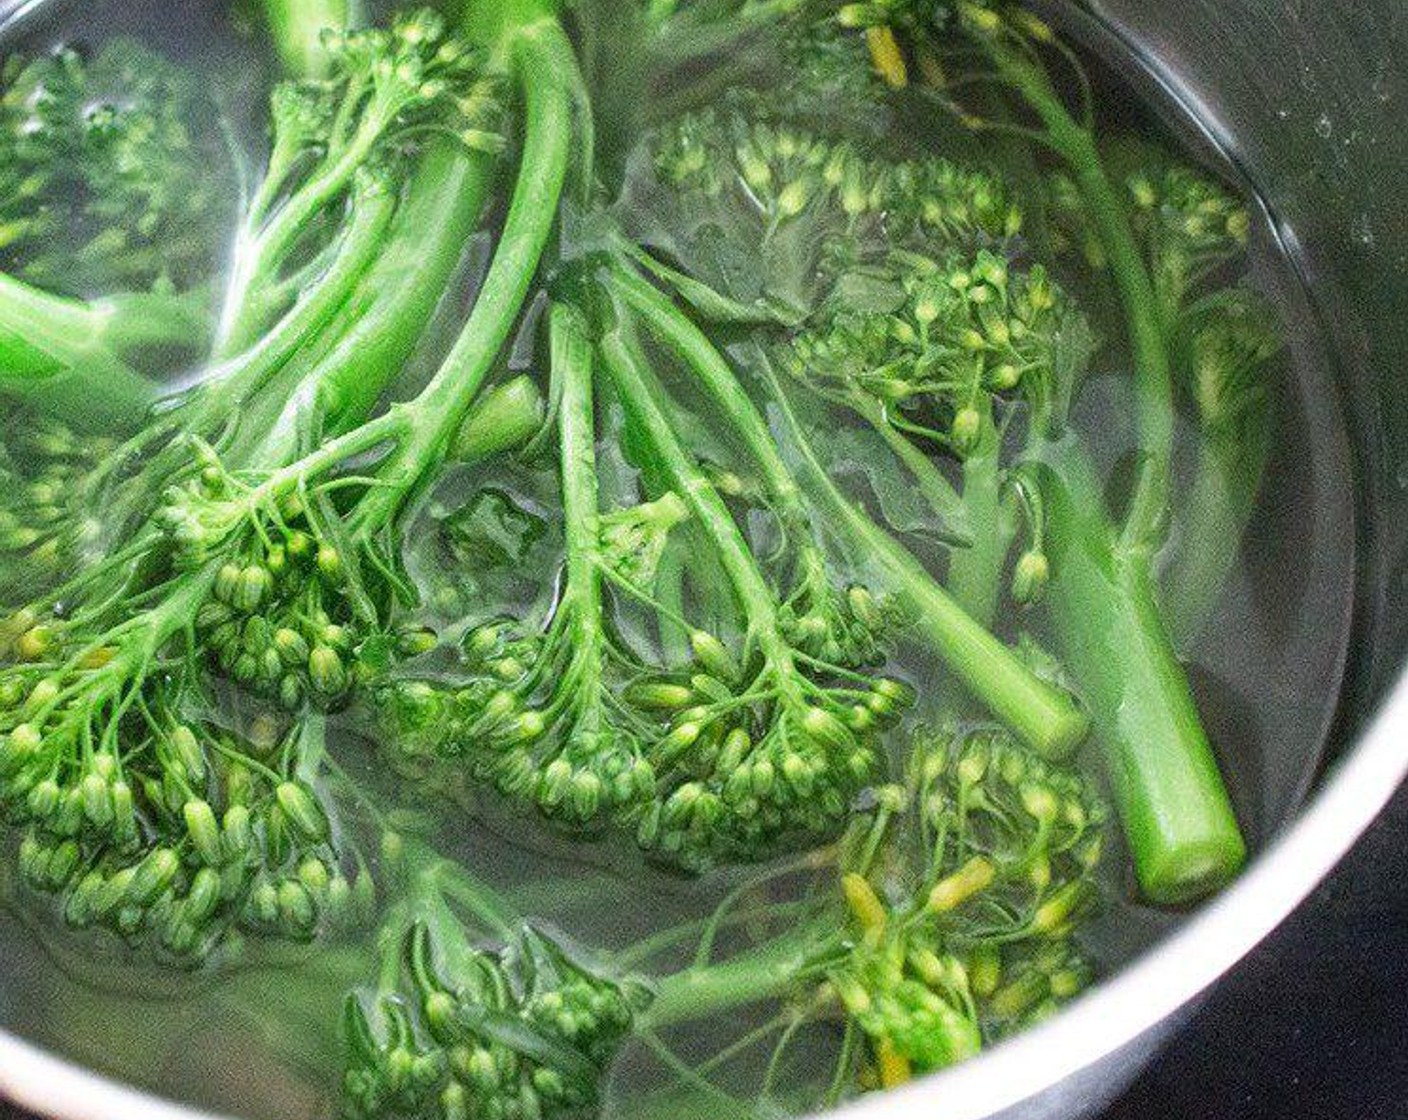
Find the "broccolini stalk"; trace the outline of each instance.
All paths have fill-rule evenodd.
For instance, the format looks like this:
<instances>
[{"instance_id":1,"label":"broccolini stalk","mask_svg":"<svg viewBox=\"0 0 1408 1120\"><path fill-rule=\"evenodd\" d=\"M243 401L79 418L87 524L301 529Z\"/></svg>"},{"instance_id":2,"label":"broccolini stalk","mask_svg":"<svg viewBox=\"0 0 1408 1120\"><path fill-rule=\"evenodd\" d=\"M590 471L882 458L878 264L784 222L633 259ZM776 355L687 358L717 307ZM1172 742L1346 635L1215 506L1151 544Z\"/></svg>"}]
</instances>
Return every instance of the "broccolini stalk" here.
<instances>
[{"instance_id":1,"label":"broccolini stalk","mask_svg":"<svg viewBox=\"0 0 1408 1120\"><path fill-rule=\"evenodd\" d=\"M1115 530L1079 454L1050 453L1051 474L1062 474L1063 498L1045 511L1048 531L1077 570L1068 580L1052 564L1052 618L1079 685L1087 691L1105 745L1140 882L1152 899L1187 901L1228 880L1241 867L1246 851L1164 620L1155 606L1153 564L1168 527L1175 412L1170 311L1160 301L1161 294L1179 294L1197 263L1184 260L1175 274L1156 285L1134 231L1128 206L1111 181L1098 150L1088 109L1083 118L1068 109L1047 71L1041 51L1052 48L1077 65L1052 30L1036 16L1004 0L962 0L956 3L880 0L843 7L840 19L851 26L893 25L913 35L921 48L940 56L951 40L981 52L997 77L1021 99L1039 125L1028 133L1062 159L1080 198L1084 218L1120 296L1133 357L1139 454L1132 497ZM1103 628L1090 625L1096 573L1109 617ZM960 110L960 117L980 128L986 123Z\"/></svg>"},{"instance_id":2,"label":"broccolini stalk","mask_svg":"<svg viewBox=\"0 0 1408 1120\"><path fill-rule=\"evenodd\" d=\"M705 680L714 672L716 699L697 704L689 687L648 683L635 694L639 703L658 696L664 709L676 712L673 727L653 752L657 774L676 764L705 776L676 785L640 827L641 843L687 854L694 850L756 859L778 841L834 835L844 824L853 796L875 776L880 762L879 730L913 700L912 690L896 681L866 676L803 653L787 634L779 603L748 543L713 485L682 446L667 413L664 395L624 323L611 330L600 345L613 381L649 452L651 467L688 506L697 527L718 560L745 625L743 649L732 655L713 637L694 642Z\"/></svg>"},{"instance_id":3,"label":"broccolini stalk","mask_svg":"<svg viewBox=\"0 0 1408 1120\"><path fill-rule=\"evenodd\" d=\"M1043 482L1053 576L1050 608L1071 671L1081 683L1104 735L1110 779L1142 890L1154 903L1179 904L1199 899L1234 878L1246 859L1246 846L1181 665L1176 660L1158 604L1154 578L1147 564L1118 546L1115 530L1099 510L1099 484L1078 447L1052 446L1050 476Z\"/></svg>"},{"instance_id":4,"label":"broccolini stalk","mask_svg":"<svg viewBox=\"0 0 1408 1120\"><path fill-rule=\"evenodd\" d=\"M85 302L44 292L0 272L0 392L81 425L97 429L130 428L148 411L158 393L155 384L135 369L128 359L138 350L174 347L185 353L203 343L208 328L190 297L149 295Z\"/></svg>"},{"instance_id":5,"label":"broccolini stalk","mask_svg":"<svg viewBox=\"0 0 1408 1120\"><path fill-rule=\"evenodd\" d=\"M127 542L44 600L15 613L5 624L6 667L0 670L6 740L7 799L38 797L36 811L68 796L44 778L49 767L55 780L79 765L99 765L103 782L121 779L134 718L152 719L155 691L167 686L183 701L204 693L199 650L245 687L274 695L290 707L339 704L354 681L348 663L355 653L350 620L377 622L357 568L370 559L374 575L393 575L379 559L379 533L389 528L411 495L441 465L517 315L552 224L567 160L571 101L554 70L562 58L542 42L552 31L541 27L512 45L527 106L527 132L520 178L499 247L464 335L421 396L343 434L298 460L299 429L276 422L232 471L207 448L195 447L181 483L166 488L157 514L139 524ZM396 449L381 462L374 510L365 498L347 516L353 529L345 535L319 484L350 460L389 445ZM173 857L153 847L149 872L134 870L143 903L155 898L173 881ZM342 371L313 368L287 408L298 414L302 395L318 396ZM283 811L301 818L310 832L319 816L303 795L286 794ZM299 886L278 887L300 919L306 912ZM105 803L87 811L99 822L111 819ZM96 787L79 768L73 781ZM66 604L62 615L51 609L58 597Z\"/></svg>"},{"instance_id":6,"label":"broccolini stalk","mask_svg":"<svg viewBox=\"0 0 1408 1120\"><path fill-rule=\"evenodd\" d=\"M382 689L378 698L392 750L402 766L427 753L448 756L453 767L463 755L476 777L494 783L505 795L529 799L549 818L580 827L612 822L632 823L655 796L657 779L644 750L657 722L620 699L615 683L632 671L633 660L613 641L604 612L603 575L612 562L611 525L599 514L591 340L579 311L556 303L549 312L549 335L559 434L565 561L560 591L544 624L517 626L507 620L488 623L470 632L461 644L466 666L476 675L447 692L426 681L399 680ZM665 533L681 511L668 515L657 532ZM657 527L635 525L640 532L653 536ZM421 744L422 732L434 741Z\"/></svg>"},{"instance_id":7,"label":"broccolini stalk","mask_svg":"<svg viewBox=\"0 0 1408 1120\"><path fill-rule=\"evenodd\" d=\"M793 422L790 435L804 453L827 507L838 516L838 527L857 553L879 562L895 582L895 594L906 605L917 635L941 657L979 699L1039 750L1056 755L1068 753L1085 737L1087 721L1071 698L1034 676L1010 649L971 619L903 547L838 490L810 453L805 433ZM702 332L647 284L628 282L618 269L607 281L634 307L650 315L649 322L686 362L699 384L730 420L732 427L766 475L774 498L795 524L808 525L811 518L802 506L798 485L781 458L770 431L729 364Z\"/></svg>"},{"instance_id":8,"label":"broccolini stalk","mask_svg":"<svg viewBox=\"0 0 1408 1120\"><path fill-rule=\"evenodd\" d=\"M388 526L430 463L441 462L517 321L553 226L570 158L576 78L572 49L556 20L541 20L518 29L508 40L514 75L524 105L523 148L514 192L493 259L466 324L443 364L403 417L403 438L383 473L384 484L363 499L351 524L371 533Z\"/></svg>"},{"instance_id":9,"label":"broccolini stalk","mask_svg":"<svg viewBox=\"0 0 1408 1120\"><path fill-rule=\"evenodd\" d=\"M925 443L961 460L963 477L960 508L969 537L951 555L947 587L977 621L992 624L1013 536L1012 512L1002 493L1009 474L1003 460L1003 436L1018 403L1023 404L1026 443L1038 443L1063 427L1067 405L1088 354L1089 331L1082 316L1040 266L1020 271L986 249L974 255L956 254L937 261L911 255L892 261L882 273L867 273L872 286L888 285L894 291L880 310L854 301L844 277L823 309L798 335L781 347L780 363L799 381L865 416L903 460L941 517L953 502L947 480L925 452ZM1041 593L1040 580L1016 578L1019 602L1029 603ZM1040 536L1035 532L1019 567L1043 564Z\"/></svg>"},{"instance_id":10,"label":"broccolini stalk","mask_svg":"<svg viewBox=\"0 0 1408 1120\"><path fill-rule=\"evenodd\" d=\"M471 150L499 151L503 140L491 131L496 107L492 79L484 77L484 52L447 33L444 19L427 8L400 17L390 31L375 29L330 32L325 41L331 76L319 82L285 82L276 88L272 100L275 123L268 168L247 209L238 241L216 353L226 358L250 345L296 289L306 264L291 270L290 263L315 243L319 220L344 200L354 178L364 167L395 158L399 140L421 129L448 132Z\"/></svg>"},{"instance_id":11,"label":"broccolini stalk","mask_svg":"<svg viewBox=\"0 0 1408 1120\"><path fill-rule=\"evenodd\" d=\"M327 34L345 31L357 23L361 5L359 0L262 0L263 12L279 58L288 75L306 78L324 78L334 66L325 38Z\"/></svg>"},{"instance_id":12,"label":"broccolini stalk","mask_svg":"<svg viewBox=\"0 0 1408 1120\"><path fill-rule=\"evenodd\" d=\"M1109 178L1098 149L1091 121L1073 114L1054 85L1040 53L1044 47L1066 51L1053 31L1033 13L1007 0L879 0L873 3L847 3L838 14L843 25L859 27L891 26L911 33L922 48L942 56L945 47L975 47L987 60L996 76L1022 99L1040 124L1032 135L1063 160L1080 195L1087 221L1118 289L1126 317L1135 370L1137 415L1141 452L1134 493L1124 521L1123 540L1128 549L1150 555L1161 546L1167 520L1173 440L1173 381L1168 339L1156 291L1133 233L1126 204ZM959 109L961 119L981 129L986 122ZM935 68L939 89L943 91L942 69Z\"/></svg>"},{"instance_id":13,"label":"broccolini stalk","mask_svg":"<svg viewBox=\"0 0 1408 1120\"><path fill-rule=\"evenodd\" d=\"M754 454L786 539L795 556L791 583L782 608L782 623L790 638L806 652L857 666L877 659L873 620L860 618L835 587L819 533L803 501L802 491L779 456ZM755 434L761 421L747 397L721 394L717 388L733 378L726 362L705 335L673 305L669 298L624 263L608 272L606 286L704 382L712 386L711 393L736 430Z\"/></svg>"},{"instance_id":14,"label":"broccolini stalk","mask_svg":"<svg viewBox=\"0 0 1408 1120\"><path fill-rule=\"evenodd\" d=\"M1189 491L1176 505L1176 530L1166 562L1161 598L1175 644L1184 649L1195 639L1213 611L1238 556L1248 520L1254 507L1270 451L1272 402L1266 381L1266 368L1284 344L1265 307L1249 291L1234 289L1205 301L1188 326L1187 356L1199 430L1196 465Z\"/></svg>"}]
</instances>

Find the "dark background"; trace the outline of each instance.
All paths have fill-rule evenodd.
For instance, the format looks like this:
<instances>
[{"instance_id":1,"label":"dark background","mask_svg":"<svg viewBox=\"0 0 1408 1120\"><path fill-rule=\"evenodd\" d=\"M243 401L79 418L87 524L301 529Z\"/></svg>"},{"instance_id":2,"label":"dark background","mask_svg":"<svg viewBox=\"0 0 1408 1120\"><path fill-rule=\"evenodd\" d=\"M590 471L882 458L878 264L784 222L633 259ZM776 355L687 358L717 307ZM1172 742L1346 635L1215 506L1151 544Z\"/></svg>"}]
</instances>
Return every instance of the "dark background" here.
<instances>
[{"instance_id":1,"label":"dark background","mask_svg":"<svg viewBox=\"0 0 1408 1120\"><path fill-rule=\"evenodd\" d=\"M1408 1120L1408 790L1407 786L1345 862L1295 915L1222 983L1141 1080L1103 1120ZM2 1105L0 1120L31 1120Z\"/></svg>"},{"instance_id":2,"label":"dark background","mask_svg":"<svg viewBox=\"0 0 1408 1120\"><path fill-rule=\"evenodd\" d=\"M1345 862L1277 932L1223 981L1189 1024L1105 1120L1404 1120L1408 1117L1408 790L1406 786Z\"/></svg>"}]
</instances>

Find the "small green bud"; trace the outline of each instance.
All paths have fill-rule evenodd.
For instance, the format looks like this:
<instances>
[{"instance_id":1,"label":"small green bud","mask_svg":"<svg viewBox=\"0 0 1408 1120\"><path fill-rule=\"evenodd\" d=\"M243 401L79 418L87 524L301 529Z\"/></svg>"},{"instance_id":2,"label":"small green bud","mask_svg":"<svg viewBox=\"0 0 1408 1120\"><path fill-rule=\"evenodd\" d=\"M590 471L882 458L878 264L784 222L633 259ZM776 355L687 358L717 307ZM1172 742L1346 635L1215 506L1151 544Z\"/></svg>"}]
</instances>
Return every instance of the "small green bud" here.
<instances>
[{"instance_id":1,"label":"small green bud","mask_svg":"<svg viewBox=\"0 0 1408 1120\"><path fill-rule=\"evenodd\" d=\"M194 799L187 802L183 808L183 818L192 844L203 863L210 867L217 867L222 864L224 853L220 829L214 812L209 803L203 800Z\"/></svg>"},{"instance_id":2,"label":"small green bud","mask_svg":"<svg viewBox=\"0 0 1408 1120\"><path fill-rule=\"evenodd\" d=\"M326 696L338 696L347 689L349 682L348 673L339 654L329 646L320 644L314 647L310 655L308 664L310 680L315 690Z\"/></svg>"},{"instance_id":3,"label":"small green bud","mask_svg":"<svg viewBox=\"0 0 1408 1120\"><path fill-rule=\"evenodd\" d=\"M737 682L740 674L736 661L725 645L713 634L699 630L691 631L689 639L694 657L709 673L723 681L732 684Z\"/></svg>"},{"instance_id":4,"label":"small green bud","mask_svg":"<svg viewBox=\"0 0 1408 1120\"><path fill-rule=\"evenodd\" d=\"M1014 571L1012 583L1013 598L1020 604L1025 605L1034 604L1042 598L1050 579L1050 564L1045 554L1037 550L1028 550L1020 557Z\"/></svg>"},{"instance_id":5,"label":"small green bud","mask_svg":"<svg viewBox=\"0 0 1408 1120\"><path fill-rule=\"evenodd\" d=\"M809 707L802 718L801 725L804 733L827 749L841 750L850 748L854 743L854 736L841 720L823 708Z\"/></svg>"},{"instance_id":6,"label":"small green bud","mask_svg":"<svg viewBox=\"0 0 1408 1120\"><path fill-rule=\"evenodd\" d=\"M85 818L96 828L103 829L112 822L113 810L107 781L96 773L88 773L81 783Z\"/></svg>"},{"instance_id":7,"label":"small green bud","mask_svg":"<svg viewBox=\"0 0 1408 1120\"><path fill-rule=\"evenodd\" d=\"M336 548L325 543L317 550L316 565L322 578L331 584L336 585L340 582L344 574L343 564L341 555Z\"/></svg>"},{"instance_id":8,"label":"small green bud","mask_svg":"<svg viewBox=\"0 0 1408 1120\"><path fill-rule=\"evenodd\" d=\"M331 881L331 875L327 866L322 860L315 857L309 857L300 864L297 873L299 881L308 889L315 898L324 895Z\"/></svg>"},{"instance_id":9,"label":"small green bud","mask_svg":"<svg viewBox=\"0 0 1408 1120\"><path fill-rule=\"evenodd\" d=\"M222 849L232 859L239 860L249 851L252 840L252 823L249 809L243 805L238 804L230 807L224 814L222 832Z\"/></svg>"},{"instance_id":10,"label":"small green bud","mask_svg":"<svg viewBox=\"0 0 1408 1120\"><path fill-rule=\"evenodd\" d=\"M172 885L180 868L180 858L169 848L156 848L138 866L127 890L126 901L128 905L139 907L149 906Z\"/></svg>"},{"instance_id":11,"label":"small green bud","mask_svg":"<svg viewBox=\"0 0 1408 1120\"><path fill-rule=\"evenodd\" d=\"M60 843L49 855L46 871L49 890L60 891L70 883L77 871L82 857L77 841L71 838Z\"/></svg>"},{"instance_id":12,"label":"small green bud","mask_svg":"<svg viewBox=\"0 0 1408 1120\"><path fill-rule=\"evenodd\" d=\"M686 686L664 682L638 682L628 687L625 694L628 704L650 711L673 711L683 709L693 703L695 698L692 690Z\"/></svg>"},{"instance_id":13,"label":"small green bud","mask_svg":"<svg viewBox=\"0 0 1408 1120\"><path fill-rule=\"evenodd\" d=\"M291 668L301 668L309 662L310 648L305 638L295 630L285 627L275 631L272 644L283 664Z\"/></svg>"},{"instance_id":14,"label":"small green bud","mask_svg":"<svg viewBox=\"0 0 1408 1120\"><path fill-rule=\"evenodd\" d=\"M330 826L325 810L315 795L305 786L297 782L287 781L280 784L275 791L275 798L280 809L297 832L306 840L312 843L324 843L330 835Z\"/></svg>"},{"instance_id":15,"label":"small green bud","mask_svg":"<svg viewBox=\"0 0 1408 1120\"><path fill-rule=\"evenodd\" d=\"M252 564L247 566L240 572L231 601L232 605L242 611L254 611L263 603L272 591L273 582L271 574L262 565Z\"/></svg>"},{"instance_id":16,"label":"small green bud","mask_svg":"<svg viewBox=\"0 0 1408 1120\"><path fill-rule=\"evenodd\" d=\"M168 738L173 755L181 764L190 780L197 781L203 780L206 770L206 764L204 752L195 734L189 727L183 725L175 728Z\"/></svg>"},{"instance_id":17,"label":"small green bud","mask_svg":"<svg viewBox=\"0 0 1408 1120\"><path fill-rule=\"evenodd\" d=\"M566 794L573 772L571 764L565 759L559 758L552 761L543 772L539 785L538 799L544 806L553 807L559 804Z\"/></svg>"},{"instance_id":18,"label":"small green bud","mask_svg":"<svg viewBox=\"0 0 1408 1120\"><path fill-rule=\"evenodd\" d=\"M27 801L29 812L37 819L42 821L54 815L60 806L61 791L56 781L51 778L46 778L38 783L30 790Z\"/></svg>"},{"instance_id":19,"label":"small green bud","mask_svg":"<svg viewBox=\"0 0 1408 1120\"><path fill-rule=\"evenodd\" d=\"M223 891L220 875L209 867L200 869L193 878L184 903L185 915L188 920L197 924L203 923L214 914L220 903Z\"/></svg>"},{"instance_id":20,"label":"small green bud","mask_svg":"<svg viewBox=\"0 0 1408 1120\"><path fill-rule=\"evenodd\" d=\"M953 417L950 435L955 451L961 456L966 456L976 448L982 433L982 419L977 409L970 406L958 410Z\"/></svg>"},{"instance_id":21,"label":"small green bud","mask_svg":"<svg viewBox=\"0 0 1408 1120\"><path fill-rule=\"evenodd\" d=\"M589 771L580 771L573 776L569 792L569 800L575 816L580 820L588 820L595 815L599 807L603 790L600 778Z\"/></svg>"},{"instance_id":22,"label":"small green bud","mask_svg":"<svg viewBox=\"0 0 1408 1120\"><path fill-rule=\"evenodd\" d=\"M693 722L685 722L673 728L664 738L661 742L661 750L665 758L669 759L675 757L678 753L688 750L698 739L703 729L699 723Z\"/></svg>"},{"instance_id":23,"label":"small green bud","mask_svg":"<svg viewBox=\"0 0 1408 1120\"><path fill-rule=\"evenodd\" d=\"M311 932L317 921L317 907L312 895L303 884L292 878L281 883L277 890L277 907L279 923L294 936L305 936Z\"/></svg>"},{"instance_id":24,"label":"small green bud","mask_svg":"<svg viewBox=\"0 0 1408 1120\"><path fill-rule=\"evenodd\" d=\"M137 823L133 793L128 783L120 779L111 783L108 791L109 799L112 809L112 834L123 843L135 839L137 835Z\"/></svg>"}]
</instances>

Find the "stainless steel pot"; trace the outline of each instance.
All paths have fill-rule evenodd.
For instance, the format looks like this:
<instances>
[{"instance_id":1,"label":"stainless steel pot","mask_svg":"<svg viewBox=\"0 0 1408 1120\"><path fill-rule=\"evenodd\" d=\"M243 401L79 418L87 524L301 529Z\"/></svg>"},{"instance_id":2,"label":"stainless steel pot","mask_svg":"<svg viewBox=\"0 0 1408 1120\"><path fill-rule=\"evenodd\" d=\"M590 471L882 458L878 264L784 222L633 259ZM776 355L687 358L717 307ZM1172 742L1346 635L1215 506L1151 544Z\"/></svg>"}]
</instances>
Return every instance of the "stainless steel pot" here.
<instances>
[{"instance_id":1,"label":"stainless steel pot","mask_svg":"<svg viewBox=\"0 0 1408 1120\"><path fill-rule=\"evenodd\" d=\"M1408 625L1408 305L1408 131L1402 124L1408 105L1408 12L1400 0L1362 0L1352 5L1290 3L1285 0L1104 0L1076 21L1082 33L1143 66L1137 82L1182 113L1186 124L1231 160L1265 202L1270 225L1305 275L1317 319L1335 354L1334 380L1349 427L1355 455L1358 587L1345 697L1332 736L1333 758L1299 816L1273 840L1245 877L1171 936L1056 1018L960 1067L849 1107L849 1117L916 1113L950 1120L1074 1118L1095 1111L1117 1094L1196 1000L1303 900L1361 834L1408 772L1408 678L1403 671ZM196 1120L196 1113L107 1080L0 1032L0 1095L41 1113L73 1120ZM34 7L49 0L0 0L0 31Z\"/></svg>"}]
</instances>

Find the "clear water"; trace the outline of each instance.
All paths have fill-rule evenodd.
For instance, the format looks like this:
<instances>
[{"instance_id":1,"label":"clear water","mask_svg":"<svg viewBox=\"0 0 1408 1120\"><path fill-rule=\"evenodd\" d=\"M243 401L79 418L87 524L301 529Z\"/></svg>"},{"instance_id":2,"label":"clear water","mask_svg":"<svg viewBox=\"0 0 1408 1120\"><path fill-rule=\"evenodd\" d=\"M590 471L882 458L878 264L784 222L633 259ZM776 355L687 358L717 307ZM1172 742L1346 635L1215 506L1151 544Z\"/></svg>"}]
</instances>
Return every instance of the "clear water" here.
<instances>
[{"instance_id":1,"label":"clear water","mask_svg":"<svg viewBox=\"0 0 1408 1120\"><path fill-rule=\"evenodd\" d=\"M1258 512L1214 625L1187 652L1198 697L1250 840L1258 849L1292 815L1316 774L1339 688L1354 568L1350 461L1322 348L1294 269L1265 229L1256 230L1255 280L1281 307L1291 343L1276 393L1278 437ZM327 1071L343 985L337 950L295 949L237 976L174 976L149 971L103 938L58 937L17 906L0 908L0 1027L135 1084L212 1109L280 1120L326 1118L335 1106ZM707 912L737 878L721 874L690 882L634 865L622 869L618 848L586 852L546 840L529 850L502 837L516 824L489 813L463 830L458 853L522 907L590 945L623 946L661 925ZM256 134L264 74L259 59L231 25L224 0L190 0L174 8L161 0L103 0L83 5L54 0L2 45L64 39L93 44L114 33L132 33L207 72L237 133ZM1164 934L1180 917L1140 906L1116 870L1108 910L1094 926L1088 942L1105 974ZM237 1009L251 991L271 999L285 970L328 974L327 999L289 1008L275 1037ZM1122 380L1115 368L1094 381L1081 406L1086 428L1110 433L1104 456L1117 463L1130 438L1118 422ZM1167 122L1158 110L1131 101L1112 59L1104 101L1128 104L1126 125L1163 130ZM619 1104L650 1067L642 1054L628 1054L621 1063L611 1100ZM101 991L90 985L96 959L107 979ZM1118 851L1108 865L1123 866Z\"/></svg>"}]
</instances>

